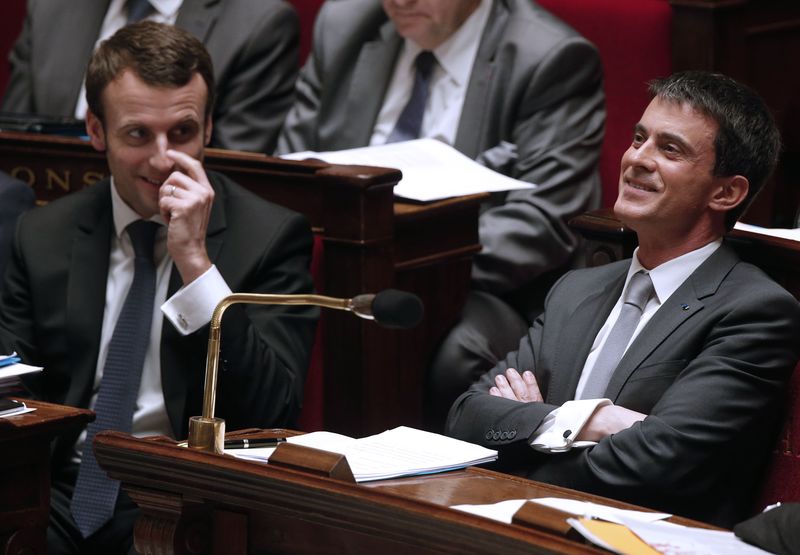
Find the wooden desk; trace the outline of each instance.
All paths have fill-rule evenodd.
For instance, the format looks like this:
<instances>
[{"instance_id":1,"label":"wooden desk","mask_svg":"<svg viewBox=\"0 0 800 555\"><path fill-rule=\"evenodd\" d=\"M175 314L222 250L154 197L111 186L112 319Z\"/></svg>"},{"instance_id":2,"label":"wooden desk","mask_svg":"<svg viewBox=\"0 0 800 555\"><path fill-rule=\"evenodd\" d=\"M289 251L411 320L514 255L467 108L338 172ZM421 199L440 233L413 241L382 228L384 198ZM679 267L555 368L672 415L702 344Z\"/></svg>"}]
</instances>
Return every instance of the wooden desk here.
<instances>
[{"instance_id":1,"label":"wooden desk","mask_svg":"<svg viewBox=\"0 0 800 555\"><path fill-rule=\"evenodd\" d=\"M0 510L0 554L46 553L46 531L50 506L50 442L55 436L72 428L85 425L94 419L93 411L34 401L25 401L28 406L37 408L35 412L0 419Z\"/></svg>"},{"instance_id":2,"label":"wooden desk","mask_svg":"<svg viewBox=\"0 0 800 555\"><path fill-rule=\"evenodd\" d=\"M517 525L505 524L448 508L451 504L490 503L508 499L554 496L588 500L629 508L627 504L477 468L434 475L360 484L348 483L293 470L237 459L231 456L194 452L157 439L139 439L117 432L104 432L96 437L95 450L98 462L111 477L117 479L143 510L135 529L135 545L141 553L222 553L229 555L250 553L291 554L456 554L607 553L577 541Z\"/></svg>"},{"instance_id":3,"label":"wooden desk","mask_svg":"<svg viewBox=\"0 0 800 555\"><path fill-rule=\"evenodd\" d=\"M324 428L356 436L374 433L401 424L422 427L425 371L434 348L458 316L468 290L472 255L480 249L477 220L480 204L488 195L476 195L422 205L394 202L393 188L402 175L397 170L369 167L332 165L318 161L287 161L258 154L207 149L205 167L222 172L261 196L305 214L323 245L320 293L337 297L350 297L360 293L396 288L416 293L425 305L425 319L415 330L389 331L339 311L324 311L324 381L323 398ZM38 200L44 203L94 183L108 173L104 155L94 151L88 143L74 138L0 132L0 168L34 187Z\"/></svg>"}]
</instances>

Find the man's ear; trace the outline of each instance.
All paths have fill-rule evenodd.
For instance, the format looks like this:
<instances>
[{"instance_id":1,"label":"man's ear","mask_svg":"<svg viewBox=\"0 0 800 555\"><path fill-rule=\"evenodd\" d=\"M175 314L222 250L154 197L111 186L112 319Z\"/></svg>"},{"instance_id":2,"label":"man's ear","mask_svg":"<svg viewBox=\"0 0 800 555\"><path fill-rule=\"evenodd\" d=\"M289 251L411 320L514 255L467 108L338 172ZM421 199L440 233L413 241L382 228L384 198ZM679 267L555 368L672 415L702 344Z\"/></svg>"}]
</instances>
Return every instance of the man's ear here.
<instances>
[{"instance_id":1,"label":"man's ear","mask_svg":"<svg viewBox=\"0 0 800 555\"><path fill-rule=\"evenodd\" d=\"M206 118L204 129L204 147L209 145L212 134L213 127L211 115Z\"/></svg>"},{"instance_id":2,"label":"man's ear","mask_svg":"<svg viewBox=\"0 0 800 555\"><path fill-rule=\"evenodd\" d=\"M87 134L89 135L91 144L97 151L104 152L106 149L106 140L103 125L99 118L92 113L91 110L87 110L86 117L86 126Z\"/></svg>"},{"instance_id":3,"label":"man's ear","mask_svg":"<svg viewBox=\"0 0 800 555\"><path fill-rule=\"evenodd\" d=\"M744 176L736 175L731 177L717 178L717 186L709 203L709 206L712 210L720 212L728 212L743 202L747 197L749 189L749 181Z\"/></svg>"}]
</instances>

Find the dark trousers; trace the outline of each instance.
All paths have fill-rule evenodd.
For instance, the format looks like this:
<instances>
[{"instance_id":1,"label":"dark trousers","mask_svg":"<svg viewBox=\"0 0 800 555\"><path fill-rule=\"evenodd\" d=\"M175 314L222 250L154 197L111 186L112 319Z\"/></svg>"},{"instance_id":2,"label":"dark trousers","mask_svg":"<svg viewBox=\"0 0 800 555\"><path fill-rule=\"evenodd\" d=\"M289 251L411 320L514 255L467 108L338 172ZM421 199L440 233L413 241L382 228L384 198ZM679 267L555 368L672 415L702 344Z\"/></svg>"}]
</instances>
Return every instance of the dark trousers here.
<instances>
[{"instance_id":1,"label":"dark trousers","mask_svg":"<svg viewBox=\"0 0 800 555\"><path fill-rule=\"evenodd\" d=\"M69 508L78 472L78 464L69 464L64 468L53 472L51 491L51 510L47 533L48 555L97 555L135 554L133 547L133 529L135 521L139 514L139 510L137 506L124 491L120 490L112 519L94 534L88 538L83 538L74 521Z\"/></svg>"},{"instance_id":2,"label":"dark trousers","mask_svg":"<svg viewBox=\"0 0 800 555\"><path fill-rule=\"evenodd\" d=\"M486 372L490 370L510 352L517 350L521 339L527 334L529 323L511 306L496 296L481 291L471 291L467 299L460 320L450 331L435 354L429 373L426 419L429 428L439 431L443 430L447 413L455 400Z\"/></svg>"}]
</instances>

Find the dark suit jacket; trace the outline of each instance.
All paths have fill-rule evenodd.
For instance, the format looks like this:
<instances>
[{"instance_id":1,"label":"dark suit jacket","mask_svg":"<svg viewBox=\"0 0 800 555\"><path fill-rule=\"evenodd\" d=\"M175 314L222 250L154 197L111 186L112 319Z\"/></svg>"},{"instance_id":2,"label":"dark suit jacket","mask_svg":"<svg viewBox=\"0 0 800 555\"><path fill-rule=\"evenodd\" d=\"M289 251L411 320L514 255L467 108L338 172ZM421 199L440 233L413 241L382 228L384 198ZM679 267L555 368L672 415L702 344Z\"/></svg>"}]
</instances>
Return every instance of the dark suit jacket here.
<instances>
[{"instance_id":1,"label":"dark suit jacket","mask_svg":"<svg viewBox=\"0 0 800 555\"><path fill-rule=\"evenodd\" d=\"M21 216L0 308L0 351L17 350L25 362L45 367L41 379L30 384L37 398L83 408L89 403L99 350L113 222L109 181L104 181ZM314 308L246 305L234 305L227 310L222 322L221 350L216 413L226 420L226 428L292 426L301 406L304 381L318 312ZM308 269L311 247L311 233L304 218L284 208L266 202L221 175L208 172L216 194L207 233L207 246L210 258L234 292L295 294L311 292L312 284ZM165 319L161 341L161 367L164 398L175 437L187 437L188 417L200 414L209 326L184 337ZM179 273L173 266L168 297L182 285ZM78 434L64 439L55 460L67 453Z\"/></svg>"},{"instance_id":2,"label":"dark suit jacket","mask_svg":"<svg viewBox=\"0 0 800 555\"><path fill-rule=\"evenodd\" d=\"M285 114L291 105L298 63L299 23L293 8L282 0L184 0L175 24L189 31L204 43L212 58L217 89L212 146L230 149L261 152L273 150ZM4 111L69 116L73 115L87 64L98 37L110 0L28 0L27 15L23 30L10 55L12 72L2 105Z\"/></svg>"},{"instance_id":3,"label":"dark suit jacket","mask_svg":"<svg viewBox=\"0 0 800 555\"><path fill-rule=\"evenodd\" d=\"M457 400L448 418L448 432L457 437L500 449L506 464L534 479L596 493L728 526L740 520L749 507L753 487L775 438L775 426L786 383L798 357L800 329L800 304L754 266L741 262L732 250L723 245L668 298L629 347L605 393L615 404L649 415L645 420L600 441L596 446L563 454L540 455L528 447L528 440L549 412L573 398L581 371L595 336L621 293L629 261L572 272L563 277L548 295L545 310L515 351ZM495 375L509 368L534 371L545 400L541 403L521 403L487 395Z\"/></svg>"},{"instance_id":4,"label":"dark suit jacket","mask_svg":"<svg viewBox=\"0 0 800 555\"><path fill-rule=\"evenodd\" d=\"M597 51L588 41L530 0L495 0L479 48L467 90L454 146L462 153L514 178L537 183L538 189L498 194L480 218L480 238L484 248L475 258L473 277L476 287L504 295L526 284L544 272L565 265L576 247L576 238L567 226L568 219L600 204L600 189L597 169L605 115L601 65ZM402 42L378 0L342 0L325 2L316 19L312 53L301 72L297 87L297 98L279 138L278 152L337 150L368 145Z\"/></svg>"},{"instance_id":5,"label":"dark suit jacket","mask_svg":"<svg viewBox=\"0 0 800 555\"><path fill-rule=\"evenodd\" d=\"M23 182L12 178L7 174L0 171L0 290L2 290L2 281L10 254L13 236L18 216L35 205L35 195L32 189Z\"/></svg>"}]
</instances>

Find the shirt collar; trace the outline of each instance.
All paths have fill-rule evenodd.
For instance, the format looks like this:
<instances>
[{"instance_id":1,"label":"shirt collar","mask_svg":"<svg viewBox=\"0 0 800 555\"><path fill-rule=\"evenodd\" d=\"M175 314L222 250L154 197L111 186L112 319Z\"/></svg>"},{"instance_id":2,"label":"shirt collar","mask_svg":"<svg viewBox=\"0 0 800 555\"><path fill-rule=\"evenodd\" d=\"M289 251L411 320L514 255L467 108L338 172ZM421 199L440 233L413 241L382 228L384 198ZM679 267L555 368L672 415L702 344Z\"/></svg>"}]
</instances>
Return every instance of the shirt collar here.
<instances>
[{"instance_id":1,"label":"shirt collar","mask_svg":"<svg viewBox=\"0 0 800 555\"><path fill-rule=\"evenodd\" d=\"M462 24L448 39L433 50L435 56L438 63L444 71L457 85L465 87L468 83L483 31L489 16L493 0L480 0L479 5ZM412 41L405 39L405 48L411 61L423 50Z\"/></svg>"},{"instance_id":2,"label":"shirt collar","mask_svg":"<svg viewBox=\"0 0 800 555\"><path fill-rule=\"evenodd\" d=\"M111 190L112 210L115 232L118 239L121 237L122 233L130 223L142 219L140 215L127 204L118 193L113 177L111 179ZM148 219L164 226L165 222L159 213Z\"/></svg>"},{"instance_id":3,"label":"shirt collar","mask_svg":"<svg viewBox=\"0 0 800 555\"><path fill-rule=\"evenodd\" d=\"M659 304L663 304L683 283L690 275L722 245L722 237L697 249L665 262L649 271L642 266L638 258L638 246L635 250L626 280L626 288L632 275L640 270L649 272Z\"/></svg>"}]
</instances>

